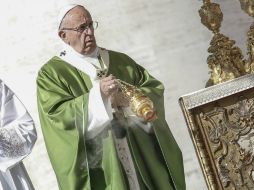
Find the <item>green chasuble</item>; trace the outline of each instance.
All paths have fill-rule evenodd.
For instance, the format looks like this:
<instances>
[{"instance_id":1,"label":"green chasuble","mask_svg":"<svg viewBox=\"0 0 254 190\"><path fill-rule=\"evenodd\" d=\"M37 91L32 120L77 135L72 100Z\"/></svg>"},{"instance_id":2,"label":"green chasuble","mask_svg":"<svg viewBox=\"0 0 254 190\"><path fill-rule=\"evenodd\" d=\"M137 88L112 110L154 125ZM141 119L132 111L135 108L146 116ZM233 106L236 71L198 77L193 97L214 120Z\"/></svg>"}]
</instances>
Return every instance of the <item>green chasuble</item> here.
<instances>
[{"instance_id":1,"label":"green chasuble","mask_svg":"<svg viewBox=\"0 0 254 190\"><path fill-rule=\"evenodd\" d=\"M129 187L125 172L117 155L113 137L110 127L106 131L104 136L98 140L93 140L102 147L102 154L99 155L99 165L96 169L89 167L89 156L94 151L92 143L85 138L88 116L88 104L89 92L92 87L91 80L87 74L79 70L70 64L55 56L44 65L38 73L37 82L38 107L41 125L49 157L56 175L60 190L128 190ZM127 138L128 142L141 190L185 190L185 184L182 154L165 120L163 93L164 89L163 85L157 80L152 77L144 68L134 62L131 58L124 54L116 52L109 51L109 66L108 75L112 73L115 77L134 85L141 89L143 93L150 97L154 103L158 118L153 124L153 129L154 133L147 133L139 127L133 124L128 126L127 131Z\"/></svg>"}]
</instances>

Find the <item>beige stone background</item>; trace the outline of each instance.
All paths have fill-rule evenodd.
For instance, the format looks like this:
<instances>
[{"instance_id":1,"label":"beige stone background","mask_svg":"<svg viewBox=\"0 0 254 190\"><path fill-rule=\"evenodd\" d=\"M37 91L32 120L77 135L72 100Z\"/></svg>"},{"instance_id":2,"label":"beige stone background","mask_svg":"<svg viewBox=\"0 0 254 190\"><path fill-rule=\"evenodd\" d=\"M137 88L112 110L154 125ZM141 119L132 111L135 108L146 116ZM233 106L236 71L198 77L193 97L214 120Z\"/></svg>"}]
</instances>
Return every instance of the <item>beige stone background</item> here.
<instances>
[{"instance_id":1,"label":"beige stone background","mask_svg":"<svg viewBox=\"0 0 254 190\"><path fill-rule=\"evenodd\" d=\"M38 133L38 140L31 155L24 161L33 182L36 190L54 190L58 189L53 171L49 162L41 132L36 105L36 88L35 81L37 72L41 66L61 49L61 45L56 35L56 24L57 12L65 3L80 3L86 5L93 16L99 23L99 27L96 33L98 44L109 49L125 52L150 71L155 77L164 82L166 88L165 95L166 117L172 131L183 152L187 190L207 190L185 122L178 103L178 98L183 95L203 88L209 75L206 63L208 45L212 35L206 28L202 26L197 12L202 4L201 0L126 0L110 0L104 1L96 0L90 1L52 0L48 1L28 0L13 0L11 1L1 1L0 12L0 77L5 81L24 103L35 120ZM222 28L223 33L236 40L237 44L245 51L246 32L252 20L240 10L240 3L236 0L217 0L221 5L224 15L224 20Z\"/></svg>"}]
</instances>

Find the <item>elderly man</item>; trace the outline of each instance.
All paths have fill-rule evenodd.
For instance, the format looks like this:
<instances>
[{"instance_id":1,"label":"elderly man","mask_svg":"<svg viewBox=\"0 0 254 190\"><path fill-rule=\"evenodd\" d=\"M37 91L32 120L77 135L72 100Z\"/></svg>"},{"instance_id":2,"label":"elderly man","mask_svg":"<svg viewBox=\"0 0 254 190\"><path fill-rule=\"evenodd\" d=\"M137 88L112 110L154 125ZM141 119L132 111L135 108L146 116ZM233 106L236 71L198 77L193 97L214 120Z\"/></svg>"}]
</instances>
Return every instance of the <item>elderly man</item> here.
<instances>
[{"instance_id":1,"label":"elderly man","mask_svg":"<svg viewBox=\"0 0 254 190\"><path fill-rule=\"evenodd\" d=\"M39 70L37 81L38 107L42 129L49 156L58 181L59 188L63 190L103 190L107 189L118 190L185 190L185 184L181 151L178 147L167 125L165 118L163 100L163 85L155 79L142 67L125 54L104 49L97 46L94 33L98 23L94 21L86 8L80 5L69 5L60 11L59 18L58 35L66 45L65 49L59 55L52 58ZM119 84L117 78L138 88L154 102L158 118L152 122L142 120L131 113L128 103L119 90ZM113 111L111 104L115 105Z\"/></svg>"},{"instance_id":2,"label":"elderly man","mask_svg":"<svg viewBox=\"0 0 254 190\"><path fill-rule=\"evenodd\" d=\"M31 151L37 138L36 129L35 131L34 123L31 117L23 105L20 101L10 89L0 80L0 190L32 190L34 189L29 177L22 162L22 161Z\"/></svg>"}]
</instances>

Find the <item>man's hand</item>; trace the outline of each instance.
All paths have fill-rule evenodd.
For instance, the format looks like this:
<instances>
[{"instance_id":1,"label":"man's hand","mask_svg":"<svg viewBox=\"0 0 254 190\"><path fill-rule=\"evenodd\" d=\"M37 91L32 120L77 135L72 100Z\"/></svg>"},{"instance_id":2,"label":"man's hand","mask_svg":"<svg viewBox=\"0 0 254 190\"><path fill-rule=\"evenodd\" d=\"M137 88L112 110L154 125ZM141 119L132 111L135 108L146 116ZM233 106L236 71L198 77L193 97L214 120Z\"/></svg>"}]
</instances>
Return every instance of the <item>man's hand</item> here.
<instances>
[{"instance_id":1,"label":"man's hand","mask_svg":"<svg viewBox=\"0 0 254 190\"><path fill-rule=\"evenodd\" d=\"M121 91L119 91L115 92L113 95L112 93L111 100L112 106L113 108L120 107L128 107L129 105L129 101L124 95Z\"/></svg>"},{"instance_id":2,"label":"man's hand","mask_svg":"<svg viewBox=\"0 0 254 190\"><path fill-rule=\"evenodd\" d=\"M101 93L103 97L108 97L112 94L116 92L118 89L118 85L117 81L116 81L114 76L110 74L108 77L103 78L100 82L100 87Z\"/></svg>"}]
</instances>

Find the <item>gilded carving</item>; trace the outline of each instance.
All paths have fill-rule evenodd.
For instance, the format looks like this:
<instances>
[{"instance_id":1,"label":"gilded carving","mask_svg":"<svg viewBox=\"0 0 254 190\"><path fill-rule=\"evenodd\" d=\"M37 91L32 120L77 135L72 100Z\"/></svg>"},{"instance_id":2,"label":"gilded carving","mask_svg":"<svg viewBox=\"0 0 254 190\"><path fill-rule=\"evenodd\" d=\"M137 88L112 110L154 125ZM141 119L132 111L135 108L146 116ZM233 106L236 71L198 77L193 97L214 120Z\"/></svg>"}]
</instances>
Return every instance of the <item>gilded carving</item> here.
<instances>
[{"instance_id":1,"label":"gilded carving","mask_svg":"<svg viewBox=\"0 0 254 190\"><path fill-rule=\"evenodd\" d=\"M252 177L252 173L254 169L254 164L253 159L254 157L253 152L244 148L240 143L241 139L246 138L245 134L249 134L250 131L254 129L254 100L243 97L239 97L239 99L236 104L231 105L227 107L223 107L219 105L214 107L211 111L205 113L201 112L198 117L200 121L200 127L204 129L204 132L207 137L209 146L211 149L212 156L216 166L217 172L224 189L227 190L236 189L234 190L253 189L254 187L254 182Z\"/></svg>"},{"instance_id":2,"label":"gilded carving","mask_svg":"<svg viewBox=\"0 0 254 190\"><path fill-rule=\"evenodd\" d=\"M235 42L224 35L220 33L216 33L212 39L208 51L212 55L209 55L207 59L208 67L210 68L211 72L211 80L213 84L217 84L228 80L231 80L240 76L245 73L244 63L242 53L240 49L238 47L234 46Z\"/></svg>"},{"instance_id":3,"label":"gilded carving","mask_svg":"<svg viewBox=\"0 0 254 190\"><path fill-rule=\"evenodd\" d=\"M248 60L246 60L246 72L250 73L254 73L254 23L251 24L253 25L251 25L249 30L247 34L247 48Z\"/></svg>"},{"instance_id":4,"label":"gilded carving","mask_svg":"<svg viewBox=\"0 0 254 190\"><path fill-rule=\"evenodd\" d=\"M202 24L204 24L207 28L215 33L218 33L221 25L221 23L223 19L223 15L220 8L219 4L214 3L210 3L210 1L205 1L204 4L199 11L199 16L200 14Z\"/></svg>"},{"instance_id":5,"label":"gilded carving","mask_svg":"<svg viewBox=\"0 0 254 190\"><path fill-rule=\"evenodd\" d=\"M210 43L210 46L208 50L210 54L207 59L207 63L210 70L211 75L207 86L209 86L231 80L247 73L246 70L252 66L246 66L242 54L241 49L235 46L235 41L230 39L226 36L220 33L220 29L223 18L223 14L220 8L219 4L213 3L207 0L205 0L203 5L199 11L199 14L201 18L201 22L210 30L214 33L214 35Z\"/></svg>"},{"instance_id":6,"label":"gilded carving","mask_svg":"<svg viewBox=\"0 0 254 190\"><path fill-rule=\"evenodd\" d=\"M196 151L205 179L209 190L245 190L254 189L254 103L254 74L249 74L229 81L182 96L179 101L185 117Z\"/></svg>"},{"instance_id":7,"label":"gilded carving","mask_svg":"<svg viewBox=\"0 0 254 190\"><path fill-rule=\"evenodd\" d=\"M242 10L244 11L250 16L254 17L254 1L252 0L239 0L241 5Z\"/></svg>"}]
</instances>

